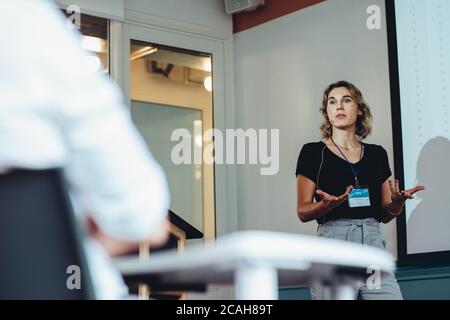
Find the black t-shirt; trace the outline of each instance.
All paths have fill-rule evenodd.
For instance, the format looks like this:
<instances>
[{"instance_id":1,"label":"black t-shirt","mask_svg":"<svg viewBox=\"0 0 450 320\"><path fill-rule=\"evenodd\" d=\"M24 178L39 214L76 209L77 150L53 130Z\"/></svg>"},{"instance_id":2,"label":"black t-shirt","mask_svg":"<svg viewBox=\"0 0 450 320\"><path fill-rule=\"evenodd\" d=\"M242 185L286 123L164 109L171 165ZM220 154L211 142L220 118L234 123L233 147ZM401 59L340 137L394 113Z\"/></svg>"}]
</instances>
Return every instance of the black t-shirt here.
<instances>
[{"instance_id":1,"label":"black t-shirt","mask_svg":"<svg viewBox=\"0 0 450 320\"><path fill-rule=\"evenodd\" d=\"M389 166L387 153L383 147L378 145L363 143L364 147L364 151L362 159L357 163L353 165L355 171L358 170L358 180L360 185L367 185L369 189L370 207L360 207L350 208L347 201L317 220L319 224L332 220L343 218L359 219L370 218L374 218L381 220L382 211L381 206L381 187L383 182L391 176L391 171ZM318 189L335 196L341 195L346 191L346 187L350 185L354 185L355 180L352 171L348 162L334 153L321 141L319 142L305 144L300 152L297 164L296 175L302 175L313 181ZM317 202L321 200L316 193L314 196ZM319 177L318 175L321 162L322 162ZM322 150L323 152L323 163L322 160Z\"/></svg>"}]
</instances>

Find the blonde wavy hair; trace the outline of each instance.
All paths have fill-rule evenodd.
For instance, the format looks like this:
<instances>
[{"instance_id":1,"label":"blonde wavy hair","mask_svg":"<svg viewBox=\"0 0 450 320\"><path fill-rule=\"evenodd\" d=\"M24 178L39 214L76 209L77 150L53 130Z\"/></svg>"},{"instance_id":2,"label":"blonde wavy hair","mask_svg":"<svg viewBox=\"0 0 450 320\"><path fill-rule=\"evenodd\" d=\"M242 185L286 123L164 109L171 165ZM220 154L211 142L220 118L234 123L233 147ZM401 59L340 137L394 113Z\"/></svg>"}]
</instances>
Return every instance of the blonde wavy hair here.
<instances>
[{"instance_id":1,"label":"blonde wavy hair","mask_svg":"<svg viewBox=\"0 0 450 320\"><path fill-rule=\"evenodd\" d=\"M362 115L358 115L356 123L356 127L355 134L362 140L372 133L372 122L373 118L370 109L368 105L365 101L361 92L355 85L346 81L339 81L329 85L324 91L323 96L322 106L320 109L320 111L324 117L324 121L322 123L320 128L321 132L322 138L330 138L332 135L332 131L333 127L328 117L327 113L328 95L333 89L343 87L348 89L352 97L358 105L358 109L362 112Z\"/></svg>"}]
</instances>

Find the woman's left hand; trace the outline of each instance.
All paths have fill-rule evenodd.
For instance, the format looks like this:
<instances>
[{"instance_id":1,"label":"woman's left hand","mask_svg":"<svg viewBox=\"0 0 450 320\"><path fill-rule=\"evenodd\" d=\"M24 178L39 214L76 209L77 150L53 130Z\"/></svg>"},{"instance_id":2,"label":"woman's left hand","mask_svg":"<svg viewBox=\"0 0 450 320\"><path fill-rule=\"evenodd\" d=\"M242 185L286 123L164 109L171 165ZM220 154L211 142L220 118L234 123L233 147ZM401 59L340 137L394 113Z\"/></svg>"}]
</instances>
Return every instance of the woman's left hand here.
<instances>
[{"instance_id":1,"label":"woman's left hand","mask_svg":"<svg viewBox=\"0 0 450 320\"><path fill-rule=\"evenodd\" d=\"M395 183L394 186L391 180L389 180L389 185L391 193L391 199L393 203L402 204L408 199L413 199L414 197L414 193L419 192L417 191L425 190L425 186L417 186L413 188L406 190L400 190L399 185L399 181L395 179Z\"/></svg>"}]
</instances>

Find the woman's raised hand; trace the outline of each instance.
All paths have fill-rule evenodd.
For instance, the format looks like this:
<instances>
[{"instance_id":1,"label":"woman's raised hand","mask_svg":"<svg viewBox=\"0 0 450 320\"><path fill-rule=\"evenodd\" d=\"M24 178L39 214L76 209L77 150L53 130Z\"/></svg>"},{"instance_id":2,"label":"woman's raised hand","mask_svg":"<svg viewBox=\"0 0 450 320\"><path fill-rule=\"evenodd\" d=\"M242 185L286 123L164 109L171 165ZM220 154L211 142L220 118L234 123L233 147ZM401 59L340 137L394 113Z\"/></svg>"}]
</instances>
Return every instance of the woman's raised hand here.
<instances>
[{"instance_id":1,"label":"woman's raised hand","mask_svg":"<svg viewBox=\"0 0 450 320\"><path fill-rule=\"evenodd\" d=\"M351 192L353 188L353 186L348 186L346 190L346 192L339 196L337 196L331 195L319 189L315 192L320 196L323 203L326 208L328 208L332 209L339 206L340 205L344 202L345 202L348 196Z\"/></svg>"},{"instance_id":2,"label":"woman's raised hand","mask_svg":"<svg viewBox=\"0 0 450 320\"><path fill-rule=\"evenodd\" d=\"M406 202L407 199L413 199L415 195L412 195L418 191L424 190L426 188L423 186L417 186L413 188L406 190L400 190L399 185L399 181L397 180L396 179L394 184L390 179L389 181L389 185L391 193L391 199L393 203L402 203Z\"/></svg>"}]
</instances>

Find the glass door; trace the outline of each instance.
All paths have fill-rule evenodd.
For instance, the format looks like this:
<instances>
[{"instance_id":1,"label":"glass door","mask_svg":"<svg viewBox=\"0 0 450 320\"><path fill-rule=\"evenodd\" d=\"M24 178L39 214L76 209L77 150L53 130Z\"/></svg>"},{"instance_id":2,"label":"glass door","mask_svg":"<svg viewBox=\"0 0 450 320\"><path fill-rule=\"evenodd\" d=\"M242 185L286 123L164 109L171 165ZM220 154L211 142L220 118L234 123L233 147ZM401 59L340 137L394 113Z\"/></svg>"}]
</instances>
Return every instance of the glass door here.
<instances>
[{"instance_id":1,"label":"glass door","mask_svg":"<svg viewBox=\"0 0 450 320\"><path fill-rule=\"evenodd\" d=\"M132 118L143 136L149 148L164 170L168 180L171 197L171 210L204 234L204 239L215 239L214 185L214 165L205 163L202 156L204 147L213 142L204 140L203 133L213 127L213 112L211 55L199 52L134 40L130 42L130 106Z\"/></svg>"}]
</instances>

